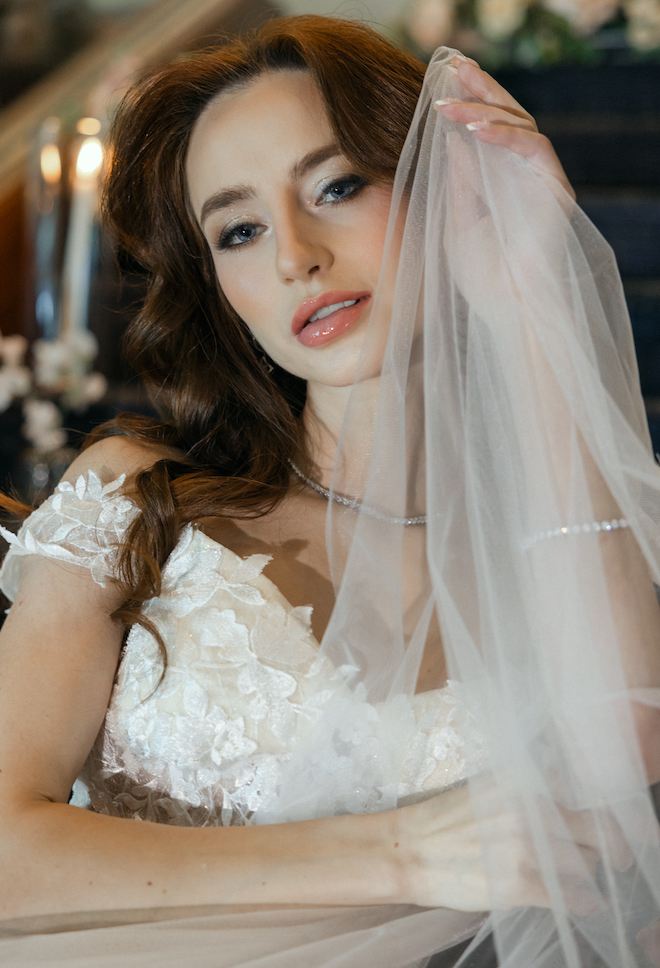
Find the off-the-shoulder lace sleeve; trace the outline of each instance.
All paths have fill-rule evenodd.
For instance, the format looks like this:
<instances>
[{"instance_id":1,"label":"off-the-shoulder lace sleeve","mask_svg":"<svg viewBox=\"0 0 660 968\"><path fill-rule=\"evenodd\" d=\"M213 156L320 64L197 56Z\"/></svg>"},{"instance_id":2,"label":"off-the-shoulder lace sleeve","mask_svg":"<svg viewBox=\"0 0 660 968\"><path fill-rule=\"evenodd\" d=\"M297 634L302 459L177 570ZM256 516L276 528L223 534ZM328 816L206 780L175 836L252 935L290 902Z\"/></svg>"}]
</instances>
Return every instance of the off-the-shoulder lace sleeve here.
<instances>
[{"instance_id":1,"label":"off-the-shoulder lace sleeve","mask_svg":"<svg viewBox=\"0 0 660 968\"><path fill-rule=\"evenodd\" d=\"M106 579L116 573L117 548L129 526L138 514L138 508L121 490L126 475L104 485L95 472L90 471L78 478L74 484L62 481L51 496L27 518L16 536L0 526L0 532L9 543L10 547L0 570L0 589L11 601L16 597L26 556L36 555L87 568L98 585L105 586Z\"/></svg>"}]
</instances>

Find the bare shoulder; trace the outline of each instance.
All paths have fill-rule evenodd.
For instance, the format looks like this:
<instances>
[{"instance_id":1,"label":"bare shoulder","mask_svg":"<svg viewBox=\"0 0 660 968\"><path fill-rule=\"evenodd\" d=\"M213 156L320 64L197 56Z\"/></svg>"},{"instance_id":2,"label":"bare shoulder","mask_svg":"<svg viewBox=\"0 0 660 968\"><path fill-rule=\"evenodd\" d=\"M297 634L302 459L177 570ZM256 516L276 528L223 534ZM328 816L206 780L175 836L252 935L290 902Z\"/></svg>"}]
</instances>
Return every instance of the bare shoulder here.
<instances>
[{"instance_id":1,"label":"bare shoulder","mask_svg":"<svg viewBox=\"0 0 660 968\"><path fill-rule=\"evenodd\" d=\"M107 482L115 480L123 474L129 479L164 458L175 458L180 455L178 451L168 447L145 443L126 436L112 436L99 441L82 452L70 466L62 479L73 483L82 474L92 471L96 473L102 481Z\"/></svg>"}]
</instances>

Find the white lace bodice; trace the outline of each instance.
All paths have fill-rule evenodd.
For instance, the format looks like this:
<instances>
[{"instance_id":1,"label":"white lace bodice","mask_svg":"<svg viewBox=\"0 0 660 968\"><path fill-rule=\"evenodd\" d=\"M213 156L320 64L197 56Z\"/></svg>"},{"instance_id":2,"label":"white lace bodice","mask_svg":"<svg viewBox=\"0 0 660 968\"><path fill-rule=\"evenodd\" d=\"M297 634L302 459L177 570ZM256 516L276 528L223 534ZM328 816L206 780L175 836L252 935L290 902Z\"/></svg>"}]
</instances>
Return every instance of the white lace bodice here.
<instances>
[{"instance_id":1,"label":"white lace bodice","mask_svg":"<svg viewBox=\"0 0 660 968\"><path fill-rule=\"evenodd\" d=\"M186 526L163 570L162 594L146 603L143 612L160 631L167 650L166 670L154 637L138 625L129 633L105 720L76 787L74 802L111 815L190 825L256 822L273 813L284 771L296 748L307 738L328 703L340 699L351 715L343 717L342 755L323 769L347 791L372 757L384 730L392 738L392 716L396 717L395 733L400 737L402 770L397 791L399 798L441 788L463 779L480 766L481 748L471 717L458 698L456 683L383 708L370 705L348 690L343 672L321 656L310 626L311 607L292 607L262 571L269 557L255 554L243 559L193 526ZM73 485L65 483L27 519L17 536L2 530L11 547L0 571L0 587L11 600L16 596L25 556L37 554L87 568L100 585L115 573L116 548L138 510L122 492L123 477L104 486L92 471ZM352 805L344 794L342 810Z\"/></svg>"}]
</instances>

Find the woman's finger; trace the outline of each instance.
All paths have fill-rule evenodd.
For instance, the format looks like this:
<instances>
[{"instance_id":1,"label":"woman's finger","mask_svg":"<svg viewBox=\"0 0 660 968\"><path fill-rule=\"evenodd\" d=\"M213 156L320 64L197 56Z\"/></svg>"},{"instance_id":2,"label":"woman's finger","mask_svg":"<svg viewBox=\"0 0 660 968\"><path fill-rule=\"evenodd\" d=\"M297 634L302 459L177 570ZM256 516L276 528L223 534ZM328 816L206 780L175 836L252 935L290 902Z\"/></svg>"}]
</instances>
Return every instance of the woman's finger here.
<instances>
[{"instance_id":1,"label":"woman's finger","mask_svg":"<svg viewBox=\"0 0 660 968\"><path fill-rule=\"evenodd\" d=\"M657 968L660 968L660 919L656 921L640 930L637 935L637 941L643 949L644 953L651 964Z\"/></svg>"},{"instance_id":2,"label":"woman's finger","mask_svg":"<svg viewBox=\"0 0 660 968\"><path fill-rule=\"evenodd\" d=\"M567 178L562 166L549 139L540 133L512 125L500 124L493 124L489 122L476 122L466 125L480 141L507 148L525 159L539 171L555 179L574 200L575 193Z\"/></svg>"},{"instance_id":3,"label":"woman's finger","mask_svg":"<svg viewBox=\"0 0 660 968\"><path fill-rule=\"evenodd\" d=\"M570 811L560 807L560 812L574 841L582 845L587 845L598 851L601 858L621 871L629 869L634 861L634 854L617 821L611 814L603 812L581 811Z\"/></svg>"},{"instance_id":4,"label":"woman's finger","mask_svg":"<svg viewBox=\"0 0 660 968\"><path fill-rule=\"evenodd\" d=\"M502 108L518 116L529 120L536 126L532 117L507 91L488 74L480 68L476 62L456 55L452 61L458 72L459 79L464 87L473 95L486 104Z\"/></svg>"},{"instance_id":5,"label":"woman's finger","mask_svg":"<svg viewBox=\"0 0 660 968\"><path fill-rule=\"evenodd\" d=\"M495 124L506 124L517 127L522 127L532 131L537 131L536 127L531 119L512 114L509 110L484 104L480 102L464 101L457 99L447 99L434 102L434 108L439 111L450 120L465 124L480 122L489 122Z\"/></svg>"},{"instance_id":6,"label":"woman's finger","mask_svg":"<svg viewBox=\"0 0 660 968\"><path fill-rule=\"evenodd\" d=\"M518 154L544 174L553 178L575 201L575 193L568 179L549 139L539 133L535 121L509 93L473 61L460 55L455 55L452 60L464 90L480 100L476 102L453 99L437 102L434 106L449 119L466 125L480 141L504 147Z\"/></svg>"}]
</instances>

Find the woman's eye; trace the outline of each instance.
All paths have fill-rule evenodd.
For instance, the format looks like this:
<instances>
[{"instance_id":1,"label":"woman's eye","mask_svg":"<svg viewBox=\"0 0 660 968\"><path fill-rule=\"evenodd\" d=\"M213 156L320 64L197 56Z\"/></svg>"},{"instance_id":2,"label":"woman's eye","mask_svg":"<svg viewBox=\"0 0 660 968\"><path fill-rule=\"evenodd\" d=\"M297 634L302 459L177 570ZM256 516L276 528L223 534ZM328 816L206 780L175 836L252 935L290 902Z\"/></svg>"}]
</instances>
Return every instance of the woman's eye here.
<instances>
[{"instance_id":1,"label":"woman's eye","mask_svg":"<svg viewBox=\"0 0 660 968\"><path fill-rule=\"evenodd\" d=\"M320 202L337 202L342 201L355 194L366 185L365 179L358 175L353 175L334 180L320 187L319 198Z\"/></svg>"},{"instance_id":2,"label":"woman's eye","mask_svg":"<svg viewBox=\"0 0 660 968\"><path fill-rule=\"evenodd\" d=\"M217 243L217 249L224 250L231 248L241 247L254 241L262 231L261 227L252 223L244 223L230 227L222 233Z\"/></svg>"}]
</instances>

